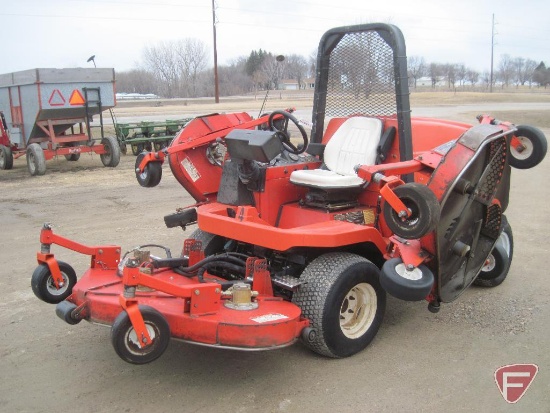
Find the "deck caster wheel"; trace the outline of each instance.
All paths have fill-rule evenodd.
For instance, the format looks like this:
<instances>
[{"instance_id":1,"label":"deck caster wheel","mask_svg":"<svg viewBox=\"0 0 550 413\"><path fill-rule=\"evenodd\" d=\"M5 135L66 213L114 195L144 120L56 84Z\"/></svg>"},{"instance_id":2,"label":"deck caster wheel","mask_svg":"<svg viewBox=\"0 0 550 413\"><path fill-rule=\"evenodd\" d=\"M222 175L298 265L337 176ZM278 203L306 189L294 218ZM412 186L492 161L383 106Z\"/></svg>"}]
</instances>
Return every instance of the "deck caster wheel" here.
<instances>
[{"instance_id":1,"label":"deck caster wheel","mask_svg":"<svg viewBox=\"0 0 550 413\"><path fill-rule=\"evenodd\" d=\"M36 297L45 302L49 303L56 304L64 300L71 295L73 288L77 281L76 273L70 265L61 261L57 261L63 280L63 285L58 289L55 285L50 269L46 264L40 264L33 273L31 279L31 286Z\"/></svg>"},{"instance_id":2,"label":"deck caster wheel","mask_svg":"<svg viewBox=\"0 0 550 413\"><path fill-rule=\"evenodd\" d=\"M427 266L423 265L409 269L403 262L401 258L394 258L385 262L382 268L380 279L380 283L386 292L399 299L407 301L419 301L425 298L430 292L434 284L435 278L431 270Z\"/></svg>"},{"instance_id":3,"label":"deck caster wheel","mask_svg":"<svg viewBox=\"0 0 550 413\"><path fill-rule=\"evenodd\" d=\"M513 235L512 230L505 216L503 216L503 230L496 243L491 253L487 258L485 265L482 267L480 272L474 281L474 285L485 287L495 287L501 284L507 277L511 264L513 256Z\"/></svg>"},{"instance_id":4,"label":"deck caster wheel","mask_svg":"<svg viewBox=\"0 0 550 413\"><path fill-rule=\"evenodd\" d=\"M60 302L56 306L56 315L61 319L71 325L75 325L79 323L83 319L78 318L73 315L74 310L78 307L73 303L65 300Z\"/></svg>"},{"instance_id":5,"label":"deck caster wheel","mask_svg":"<svg viewBox=\"0 0 550 413\"><path fill-rule=\"evenodd\" d=\"M544 135L544 133L537 128L526 125L519 125L515 134L516 138L521 142L517 147L511 146L510 151L509 164L513 167L519 169L529 169L539 164L545 157L547 150L547 141Z\"/></svg>"},{"instance_id":6,"label":"deck caster wheel","mask_svg":"<svg viewBox=\"0 0 550 413\"><path fill-rule=\"evenodd\" d=\"M126 311L121 312L117 317L114 322L111 329L111 341L114 348L119 357L128 362L134 364L145 364L153 361L162 355L168 346L170 339L170 328L168 322L162 314L150 306L138 305L143 318L148 332L153 342L147 346L142 348L128 315Z\"/></svg>"},{"instance_id":7,"label":"deck caster wheel","mask_svg":"<svg viewBox=\"0 0 550 413\"><path fill-rule=\"evenodd\" d=\"M141 162L147 153L148 152L143 152L137 156L135 164L136 174L136 178L139 184L144 187L153 187L157 186L160 182L162 177L162 164L159 162L149 162L142 173L138 172L138 168Z\"/></svg>"},{"instance_id":8,"label":"deck caster wheel","mask_svg":"<svg viewBox=\"0 0 550 413\"><path fill-rule=\"evenodd\" d=\"M367 347L378 331L384 315L386 302L386 295L379 282L379 271L375 265L363 257L349 253L327 253L313 260L306 268L299 279L306 281L293 295L292 301L301 308L304 317L311 321L310 330L302 332L302 340L305 345L317 353L328 357L339 358L351 356Z\"/></svg>"},{"instance_id":9,"label":"deck caster wheel","mask_svg":"<svg viewBox=\"0 0 550 413\"><path fill-rule=\"evenodd\" d=\"M433 231L440 216L440 205L435 195L427 186L416 183L407 183L395 188L394 192L397 196L405 205L412 214L408 217L402 217L393 209L389 203L384 202L383 213L386 223L392 232L398 236L407 239L415 239L420 238L432 231Z\"/></svg>"}]
</instances>

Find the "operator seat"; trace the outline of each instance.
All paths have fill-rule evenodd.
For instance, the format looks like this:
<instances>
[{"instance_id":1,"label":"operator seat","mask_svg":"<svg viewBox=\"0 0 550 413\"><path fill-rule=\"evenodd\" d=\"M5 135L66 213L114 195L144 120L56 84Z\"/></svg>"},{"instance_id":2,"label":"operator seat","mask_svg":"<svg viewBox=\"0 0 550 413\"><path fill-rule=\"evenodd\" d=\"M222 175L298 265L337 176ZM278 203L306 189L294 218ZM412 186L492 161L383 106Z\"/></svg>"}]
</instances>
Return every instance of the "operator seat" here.
<instances>
[{"instance_id":1,"label":"operator seat","mask_svg":"<svg viewBox=\"0 0 550 413\"><path fill-rule=\"evenodd\" d=\"M291 173L290 180L294 184L327 191L360 188L365 181L358 177L353 168L357 165L375 165L379 159L381 137L383 125L381 119L359 116L346 119L330 139L324 149L324 163L321 169L309 170L298 170ZM396 128L392 128L394 135Z\"/></svg>"}]
</instances>

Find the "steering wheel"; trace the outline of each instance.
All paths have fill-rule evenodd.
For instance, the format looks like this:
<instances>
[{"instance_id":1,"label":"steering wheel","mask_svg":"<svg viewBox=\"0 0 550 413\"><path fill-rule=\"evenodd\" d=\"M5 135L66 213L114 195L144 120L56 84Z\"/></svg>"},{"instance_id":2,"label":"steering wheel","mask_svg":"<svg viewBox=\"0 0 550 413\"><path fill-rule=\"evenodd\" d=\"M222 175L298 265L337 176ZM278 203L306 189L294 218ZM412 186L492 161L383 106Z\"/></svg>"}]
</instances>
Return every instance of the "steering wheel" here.
<instances>
[{"instance_id":1,"label":"steering wheel","mask_svg":"<svg viewBox=\"0 0 550 413\"><path fill-rule=\"evenodd\" d=\"M308 138L307 133L304 128L300 125L298 120L294 116L288 112L279 110L273 112L269 115L268 122L270 129L276 132L285 150L296 155L303 153L307 149L308 143ZM290 139L290 134L288 131L289 120L294 123L300 132L303 140L303 147L299 148L292 143ZM273 119L277 115L282 115L284 119L281 124L280 119Z\"/></svg>"}]
</instances>

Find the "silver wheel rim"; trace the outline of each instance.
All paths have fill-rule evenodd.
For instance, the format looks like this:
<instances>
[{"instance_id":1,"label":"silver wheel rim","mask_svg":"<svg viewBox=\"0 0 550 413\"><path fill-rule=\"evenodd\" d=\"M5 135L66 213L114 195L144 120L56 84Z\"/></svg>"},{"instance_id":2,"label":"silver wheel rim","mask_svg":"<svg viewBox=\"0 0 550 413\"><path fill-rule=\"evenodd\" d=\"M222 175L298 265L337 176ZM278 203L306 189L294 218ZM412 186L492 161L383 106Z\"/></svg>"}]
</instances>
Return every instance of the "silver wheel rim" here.
<instances>
[{"instance_id":1,"label":"silver wheel rim","mask_svg":"<svg viewBox=\"0 0 550 413\"><path fill-rule=\"evenodd\" d=\"M347 338L354 339L359 338L365 334L372 324L375 317L377 306L377 297L374 289L369 283L361 283L354 286L345 296L340 308L340 327L343 333Z\"/></svg>"},{"instance_id":2,"label":"silver wheel rim","mask_svg":"<svg viewBox=\"0 0 550 413\"><path fill-rule=\"evenodd\" d=\"M148 353L154 349L155 338L157 337L157 329L152 325L146 321L145 326L152 341L152 345L148 346L144 349L141 348L141 344L138 339L135 329L131 327L126 331L124 342L127 349L132 354L140 356Z\"/></svg>"},{"instance_id":3,"label":"silver wheel rim","mask_svg":"<svg viewBox=\"0 0 550 413\"><path fill-rule=\"evenodd\" d=\"M58 296L62 295L66 292L69 287L69 282L68 278L65 273L62 272L63 284L62 288L57 289L55 285L54 280L52 276L49 276L47 282L46 286L47 290L50 294L54 296Z\"/></svg>"},{"instance_id":4,"label":"silver wheel rim","mask_svg":"<svg viewBox=\"0 0 550 413\"><path fill-rule=\"evenodd\" d=\"M511 147L511 151L513 155L513 157L519 160L524 160L530 157L533 153L534 149L533 145L531 141L525 137L521 136L516 137L519 139L524 148L521 152L517 151L514 147Z\"/></svg>"},{"instance_id":5,"label":"silver wheel rim","mask_svg":"<svg viewBox=\"0 0 550 413\"><path fill-rule=\"evenodd\" d=\"M506 252L507 256L510 257L511 249L511 243L508 234L503 231L497 240L496 244L498 244L502 246ZM494 256L491 252L486 261L484 266L482 267L481 271L486 272L492 271L496 265L496 261Z\"/></svg>"},{"instance_id":6,"label":"silver wheel rim","mask_svg":"<svg viewBox=\"0 0 550 413\"><path fill-rule=\"evenodd\" d=\"M409 280L416 281L421 279L423 274L421 270L417 267L415 267L411 270L408 270L404 263L399 263L401 264L396 265L395 270L398 275L404 278Z\"/></svg>"}]
</instances>

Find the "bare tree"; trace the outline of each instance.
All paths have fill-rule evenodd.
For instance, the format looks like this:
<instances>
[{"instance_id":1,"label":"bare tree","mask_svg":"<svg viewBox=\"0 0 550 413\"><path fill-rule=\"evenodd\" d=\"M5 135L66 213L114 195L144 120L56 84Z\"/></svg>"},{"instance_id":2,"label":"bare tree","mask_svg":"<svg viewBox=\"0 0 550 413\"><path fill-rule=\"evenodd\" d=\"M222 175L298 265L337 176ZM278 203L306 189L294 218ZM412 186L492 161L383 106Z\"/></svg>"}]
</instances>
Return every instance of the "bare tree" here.
<instances>
[{"instance_id":1,"label":"bare tree","mask_svg":"<svg viewBox=\"0 0 550 413\"><path fill-rule=\"evenodd\" d=\"M437 63L431 63L428 67L428 76L430 77L431 81L431 88L435 88L437 84L440 80L443 74L443 66Z\"/></svg>"},{"instance_id":2,"label":"bare tree","mask_svg":"<svg viewBox=\"0 0 550 413\"><path fill-rule=\"evenodd\" d=\"M286 56L285 61L286 63L284 76L297 81L299 90L303 87L303 79L307 76L308 68L307 60L303 56L295 54L290 55Z\"/></svg>"},{"instance_id":3,"label":"bare tree","mask_svg":"<svg viewBox=\"0 0 550 413\"><path fill-rule=\"evenodd\" d=\"M467 76L467 69L465 65L463 64L457 64L456 66L455 64L456 70L456 80L459 82L460 86L464 86Z\"/></svg>"},{"instance_id":4,"label":"bare tree","mask_svg":"<svg viewBox=\"0 0 550 413\"><path fill-rule=\"evenodd\" d=\"M182 89L186 91L186 95L190 97L197 97L197 78L198 74L206 69L208 61L207 54L207 47L203 42L197 39L185 39L175 42L174 47L176 51L177 59L177 63L180 73L182 83Z\"/></svg>"},{"instance_id":5,"label":"bare tree","mask_svg":"<svg viewBox=\"0 0 550 413\"><path fill-rule=\"evenodd\" d=\"M270 53L264 57L263 62L261 66L261 70L265 75L267 79L267 89L279 89L279 84L285 72L286 66L286 61L278 61L275 56Z\"/></svg>"},{"instance_id":6,"label":"bare tree","mask_svg":"<svg viewBox=\"0 0 550 413\"><path fill-rule=\"evenodd\" d=\"M182 39L182 40L167 42L162 42L154 46L144 47L143 56L147 68L159 81L161 85L160 91L163 96L170 97L195 97L197 94L197 81L199 73L205 70L208 62L206 46L200 40L194 39Z\"/></svg>"},{"instance_id":7,"label":"bare tree","mask_svg":"<svg viewBox=\"0 0 550 413\"><path fill-rule=\"evenodd\" d=\"M427 71L427 68L425 60L423 57L415 56L410 56L407 60L408 75L409 79L412 79L415 90L417 86L417 80L425 75Z\"/></svg>"},{"instance_id":8,"label":"bare tree","mask_svg":"<svg viewBox=\"0 0 550 413\"><path fill-rule=\"evenodd\" d=\"M514 65L512 59L508 54L501 55L501 58L497 74L497 78L501 81L503 87L509 86L512 81L514 77Z\"/></svg>"},{"instance_id":9,"label":"bare tree","mask_svg":"<svg viewBox=\"0 0 550 413\"><path fill-rule=\"evenodd\" d=\"M116 82L118 92L149 94L149 93L158 94L158 83L152 73L142 69L133 69L128 71L118 72L116 74Z\"/></svg>"},{"instance_id":10,"label":"bare tree","mask_svg":"<svg viewBox=\"0 0 550 413\"><path fill-rule=\"evenodd\" d=\"M480 75L479 72L476 71L472 69L467 69L466 72L466 81L467 81L473 86L477 84L479 80Z\"/></svg>"}]
</instances>

